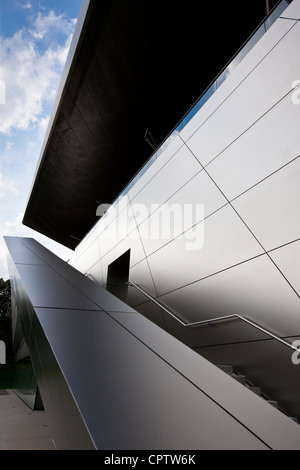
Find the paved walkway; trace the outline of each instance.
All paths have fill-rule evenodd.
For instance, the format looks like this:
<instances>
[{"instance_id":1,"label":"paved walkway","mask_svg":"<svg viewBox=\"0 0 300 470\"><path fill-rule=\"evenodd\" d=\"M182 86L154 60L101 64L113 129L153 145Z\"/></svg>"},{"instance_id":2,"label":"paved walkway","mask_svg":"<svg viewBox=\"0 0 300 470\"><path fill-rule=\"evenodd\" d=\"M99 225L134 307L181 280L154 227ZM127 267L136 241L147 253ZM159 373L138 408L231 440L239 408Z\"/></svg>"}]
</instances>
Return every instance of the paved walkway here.
<instances>
[{"instance_id":1,"label":"paved walkway","mask_svg":"<svg viewBox=\"0 0 300 470\"><path fill-rule=\"evenodd\" d=\"M18 397L11 391L5 391L1 390L0 399L0 450L55 450L45 412L43 411L33 411Z\"/></svg>"}]
</instances>

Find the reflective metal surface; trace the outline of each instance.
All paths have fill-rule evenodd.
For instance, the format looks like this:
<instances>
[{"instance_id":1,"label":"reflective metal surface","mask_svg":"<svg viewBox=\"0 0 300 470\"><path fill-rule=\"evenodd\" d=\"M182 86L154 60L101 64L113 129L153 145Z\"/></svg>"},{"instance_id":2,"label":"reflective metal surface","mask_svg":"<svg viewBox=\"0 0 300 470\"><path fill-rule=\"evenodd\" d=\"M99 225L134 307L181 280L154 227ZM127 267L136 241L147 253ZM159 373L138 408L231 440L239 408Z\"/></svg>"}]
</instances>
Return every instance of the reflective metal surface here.
<instances>
[{"instance_id":1,"label":"reflective metal surface","mask_svg":"<svg viewBox=\"0 0 300 470\"><path fill-rule=\"evenodd\" d=\"M13 313L23 330L35 370L43 402L53 430L55 444L58 449L75 450L86 449L222 449L300 449L300 429L297 424L177 340L123 303L123 312L117 311L121 302L96 284L32 240L6 238L14 294L18 299L18 304ZM31 252L43 260L46 265L27 265L28 269L24 271L24 265L14 261L14 250L16 246L30 257ZM72 305L73 290L77 290L82 302L76 307ZM42 298L36 295L37 290L46 286L51 294ZM109 298L114 311L108 309L102 310L103 298ZM43 276L30 276L30 267L33 273L40 268ZM63 291L66 299L63 306L60 297ZM60 292L55 293L59 286L58 280L62 281ZM65 290L65 282L70 285L71 290ZM92 302L96 308L88 309Z\"/></svg>"},{"instance_id":2,"label":"reflective metal surface","mask_svg":"<svg viewBox=\"0 0 300 470\"><path fill-rule=\"evenodd\" d=\"M300 294L300 268L298 260L300 259L300 241L298 240L287 245L270 252L269 255L274 261L281 271L291 284L299 296Z\"/></svg>"},{"instance_id":3,"label":"reflective metal surface","mask_svg":"<svg viewBox=\"0 0 300 470\"><path fill-rule=\"evenodd\" d=\"M298 75L298 64L296 50L300 37L300 25L288 22L289 34L283 36L275 47L265 51L265 55L257 64L253 65L244 79L239 75L240 81L230 93L219 93L223 100L219 105L213 109L204 122L195 129L194 133L187 143L202 164L206 165L215 158L222 154L235 140L240 138L250 127L255 126L254 132L259 132L260 128L259 122L253 125L266 114L270 113L270 119L272 119L272 109L291 89L290 77ZM269 84L267 95L265 88L261 85L262 75ZM284 119L280 119L277 123L279 131L287 124ZM258 136L263 151L263 133ZM214 139L215 129L218 129L218 139ZM282 73L277 73L278 63L282 69ZM269 127L270 131L276 124L276 117L274 117L274 124ZM244 157L245 150L240 154ZM264 131L266 134L266 126L264 125ZM278 112L285 113L284 109ZM234 119L235 126L231 125ZM267 133L264 139L268 139Z\"/></svg>"},{"instance_id":4,"label":"reflective metal surface","mask_svg":"<svg viewBox=\"0 0 300 470\"><path fill-rule=\"evenodd\" d=\"M138 195L132 199L132 205L138 225L144 220L143 213L139 215L140 205L147 208L146 215L150 215L152 211L152 207L163 204L166 201L181 187L185 185L192 177L202 169L197 161L190 151L185 147L181 147L165 165L164 164L144 189L140 191ZM154 192L148 190L155 185L156 191Z\"/></svg>"},{"instance_id":5,"label":"reflective metal surface","mask_svg":"<svg viewBox=\"0 0 300 470\"><path fill-rule=\"evenodd\" d=\"M207 325L212 325L218 322L233 319L238 319L252 326L258 330L264 333L277 341L287 346L293 350L298 352L298 348L292 344L282 339L275 335L270 331L258 325L244 317L240 315L236 314L229 315L208 319L210 320L202 320L197 322L187 323L181 320L175 315L167 309L160 303L144 291L141 288L131 281L130 280L127 284L136 288L142 292L143 294L177 321L184 327L193 327Z\"/></svg>"},{"instance_id":6,"label":"reflective metal surface","mask_svg":"<svg viewBox=\"0 0 300 470\"><path fill-rule=\"evenodd\" d=\"M88 253L89 235L77 249L70 263L85 273L92 273L102 286L106 283L108 266L129 249L132 255L129 278L186 322L195 322L226 315L241 315L260 325L285 341L291 341L300 336L299 269L299 177L299 103L293 101L292 83L296 80L299 60L297 49L299 34L300 1L295 0L251 50L185 127L177 133L171 146L163 151L128 190L128 205L137 216L131 229L135 236L107 241L104 236L106 220L100 220L96 227L101 258L91 265ZM263 358L263 346L267 357L271 340L261 333L239 321L204 327L203 331L189 331L162 313L161 307L152 305L138 293L129 292L128 303L187 345L199 351L203 348L214 350L214 357L225 357L233 344L237 356L251 344L262 352L247 359L241 354L248 373L251 365L253 376L259 377L269 359ZM186 204L204 204L204 218L199 217L191 229L184 225L186 235L204 235L204 243L195 250L187 249L186 240L180 237L177 220L169 238L150 236L147 224L154 222L156 214L164 214L164 204ZM285 376L279 368L272 367L269 390L276 396L284 382L294 388L299 373L286 354L279 358L281 351L278 347L276 358L281 365L286 361ZM300 402L294 389L285 392L284 404L300 418ZM170 227L169 219L164 218L155 226L161 230ZM140 217L142 205L148 211L149 217ZM149 215L149 208L154 201L159 205ZM133 208L136 201L140 206L137 211ZM133 223L129 216L125 224ZM107 221L113 222L108 212Z\"/></svg>"},{"instance_id":7,"label":"reflective metal surface","mask_svg":"<svg viewBox=\"0 0 300 470\"><path fill-rule=\"evenodd\" d=\"M299 207L300 195L300 159L299 157L283 168L235 200L232 204L245 222L267 251L271 250L298 239L300 232ZM297 148L295 144L295 151L300 151L300 141Z\"/></svg>"},{"instance_id":8,"label":"reflective metal surface","mask_svg":"<svg viewBox=\"0 0 300 470\"><path fill-rule=\"evenodd\" d=\"M201 28L202 19L211 18L211 5L194 0L184 4L178 0L130 0L84 0L66 66L36 175L24 217L25 224L70 248L75 248L97 221L96 212L97 202L112 203L152 154L152 149L143 137L148 128L158 142L163 142L187 111L217 76L265 17L265 6L262 0L252 0L246 15L236 16L236 6L231 2L219 2L208 28ZM215 36L226 37L226 41L215 41ZM195 61L200 62L202 67L195 67ZM229 29L235 32L229 35Z\"/></svg>"},{"instance_id":9,"label":"reflective metal surface","mask_svg":"<svg viewBox=\"0 0 300 470\"><path fill-rule=\"evenodd\" d=\"M263 250L233 210L231 206L227 205L209 217L195 227L189 238L187 233L185 237L175 239L159 250L148 256L149 265L155 279L160 281L155 283L159 294L160 295L189 284L197 280L210 276L235 265L262 254ZM197 249L197 239L196 237L199 230L199 243L201 240L202 233L204 238L204 244ZM193 240L192 235L193 231L195 235L194 241L195 249L187 249L187 244L189 239L191 245ZM162 263L162 251L166 262Z\"/></svg>"},{"instance_id":10,"label":"reflective metal surface","mask_svg":"<svg viewBox=\"0 0 300 470\"><path fill-rule=\"evenodd\" d=\"M261 388L268 397L273 396L274 390L276 390L276 398L290 416L294 416L298 409L299 393L299 368L292 363L290 353L286 347L275 341L270 340L266 341L245 342L241 344L236 343L228 344L225 348L221 349L217 347L201 347L196 349L201 355L214 363L219 363L221 360L227 363L233 364L233 367L241 373L247 375L253 384L259 384ZM259 365L258 367L253 367L253 363Z\"/></svg>"},{"instance_id":11,"label":"reflective metal surface","mask_svg":"<svg viewBox=\"0 0 300 470\"><path fill-rule=\"evenodd\" d=\"M207 166L207 171L229 200L231 200L272 174L286 164L290 162L299 155L300 148L297 130L300 123L299 108L292 103L292 91L286 96L280 102L235 141L218 156L212 163ZM231 172L226 171L230 166ZM290 80L289 89L292 82Z\"/></svg>"},{"instance_id":12,"label":"reflective metal surface","mask_svg":"<svg viewBox=\"0 0 300 470\"><path fill-rule=\"evenodd\" d=\"M177 314L182 314L186 320L190 322L230 314L241 314L285 338L299 334L300 330L299 307L299 298L274 265L267 255L263 255L245 263L243 263L214 275L182 287L159 297L160 302ZM221 341L223 327L219 324L218 328L210 329L211 334L214 335L214 330L218 330L218 335ZM209 333L204 341L210 341ZM224 334L223 340L227 340L227 334ZM199 339L199 345L204 338ZM213 344L213 338L210 343Z\"/></svg>"}]
</instances>

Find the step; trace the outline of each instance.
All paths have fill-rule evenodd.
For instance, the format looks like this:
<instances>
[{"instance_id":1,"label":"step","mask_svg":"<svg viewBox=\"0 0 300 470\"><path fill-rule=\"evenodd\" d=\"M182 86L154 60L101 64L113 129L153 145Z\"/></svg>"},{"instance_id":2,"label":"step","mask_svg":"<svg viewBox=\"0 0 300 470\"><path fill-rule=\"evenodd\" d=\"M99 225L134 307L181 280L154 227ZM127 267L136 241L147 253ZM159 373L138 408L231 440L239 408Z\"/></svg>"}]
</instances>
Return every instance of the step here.
<instances>
[{"instance_id":1,"label":"step","mask_svg":"<svg viewBox=\"0 0 300 470\"><path fill-rule=\"evenodd\" d=\"M246 385L246 376L241 375L239 374L233 373L232 377L237 381L243 385Z\"/></svg>"},{"instance_id":2,"label":"step","mask_svg":"<svg viewBox=\"0 0 300 470\"><path fill-rule=\"evenodd\" d=\"M278 401L274 400L269 400L261 391L260 387L254 386L250 384L252 383L247 382L247 380L246 376L237 373L233 370L233 366L227 365L217 365L218 368L229 375L237 381L242 384L247 388L254 393L259 396L272 406L277 409L279 409ZM298 419L293 417L288 417L292 420L298 424L300 424Z\"/></svg>"},{"instance_id":3,"label":"step","mask_svg":"<svg viewBox=\"0 0 300 470\"><path fill-rule=\"evenodd\" d=\"M218 365L217 367L229 375L240 383L244 385L246 384L246 377L243 375L239 374L235 372L234 371L232 366L224 365Z\"/></svg>"},{"instance_id":4,"label":"step","mask_svg":"<svg viewBox=\"0 0 300 470\"><path fill-rule=\"evenodd\" d=\"M233 373L233 367L228 365L218 365L217 367L229 375L232 375Z\"/></svg>"},{"instance_id":5,"label":"step","mask_svg":"<svg viewBox=\"0 0 300 470\"><path fill-rule=\"evenodd\" d=\"M273 400L266 400L268 403L278 409L278 402Z\"/></svg>"},{"instance_id":6,"label":"step","mask_svg":"<svg viewBox=\"0 0 300 470\"><path fill-rule=\"evenodd\" d=\"M256 395L261 396L261 391L260 387L253 386L246 384L246 387L251 391L256 394Z\"/></svg>"},{"instance_id":7,"label":"step","mask_svg":"<svg viewBox=\"0 0 300 470\"><path fill-rule=\"evenodd\" d=\"M290 419L298 424L299 424L298 419L294 417L289 417Z\"/></svg>"}]
</instances>

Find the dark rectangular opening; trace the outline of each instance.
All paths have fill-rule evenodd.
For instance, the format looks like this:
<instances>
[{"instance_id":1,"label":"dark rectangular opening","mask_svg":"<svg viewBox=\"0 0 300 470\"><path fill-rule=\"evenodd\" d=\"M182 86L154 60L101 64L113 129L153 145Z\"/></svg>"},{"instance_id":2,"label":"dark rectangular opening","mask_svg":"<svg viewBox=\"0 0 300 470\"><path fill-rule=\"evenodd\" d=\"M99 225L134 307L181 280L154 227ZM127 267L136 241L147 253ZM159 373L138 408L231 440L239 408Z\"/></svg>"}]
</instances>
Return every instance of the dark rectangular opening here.
<instances>
[{"instance_id":1,"label":"dark rectangular opening","mask_svg":"<svg viewBox=\"0 0 300 470\"><path fill-rule=\"evenodd\" d=\"M108 266L107 281L106 289L121 300L127 303L128 288L127 283L129 279L130 254L130 250L126 252Z\"/></svg>"}]
</instances>

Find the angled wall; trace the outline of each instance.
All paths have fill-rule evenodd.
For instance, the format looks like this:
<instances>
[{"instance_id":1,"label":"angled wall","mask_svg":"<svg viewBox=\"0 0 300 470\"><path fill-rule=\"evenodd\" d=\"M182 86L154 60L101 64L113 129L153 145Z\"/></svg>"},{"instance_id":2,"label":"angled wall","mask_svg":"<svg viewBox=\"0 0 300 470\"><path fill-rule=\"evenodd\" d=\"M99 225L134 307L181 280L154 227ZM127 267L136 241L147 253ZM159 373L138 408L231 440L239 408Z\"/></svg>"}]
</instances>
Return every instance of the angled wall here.
<instances>
[{"instance_id":1,"label":"angled wall","mask_svg":"<svg viewBox=\"0 0 300 470\"><path fill-rule=\"evenodd\" d=\"M220 85L186 125L175 133L168 146L152 159L124 194L98 223L77 249L70 263L82 272L90 274L101 285L106 286L109 266L129 249L131 254L129 278L186 322L193 322L230 314L241 314L290 342L300 336L300 270L299 266L300 240L299 212L300 208L300 141L299 134L300 118L299 89L294 88L299 81L300 1L294 0L267 31L258 31L259 41L247 53L238 65L227 70L227 77ZM224 322L216 327L188 330L180 325L134 288L129 288L128 301L130 305L213 362L225 361L244 372L283 404L290 413L300 418L300 405L298 389L300 370L292 363L290 350L261 333L239 321ZM176 207L204 205L204 213L196 211L187 223L175 224L169 235L170 221L164 210Z\"/></svg>"},{"instance_id":2,"label":"angled wall","mask_svg":"<svg viewBox=\"0 0 300 470\"><path fill-rule=\"evenodd\" d=\"M15 322L23 332L36 374L43 402L54 432L53 438L58 449L294 449L300 449L300 430L298 425L220 370L154 324L54 255L32 239L5 238L16 309L13 313Z\"/></svg>"},{"instance_id":3,"label":"angled wall","mask_svg":"<svg viewBox=\"0 0 300 470\"><path fill-rule=\"evenodd\" d=\"M97 201L112 202L128 182L151 155L152 149L143 137L148 127L158 142L162 141L199 96L199 89L205 89L235 51L244 42L264 16L265 0L252 0L246 19L243 15L237 16L235 2L219 2L211 20L211 7L208 2L171 0L83 0L82 5L61 83L23 220L24 224L70 248L75 248L96 222ZM211 21L209 29L200 27L204 17ZM226 41L215 41L216 30L220 36L226 35ZM204 66L194 66L195 57L200 58ZM228 36L228 29L234 33Z\"/></svg>"}]
</instances>

